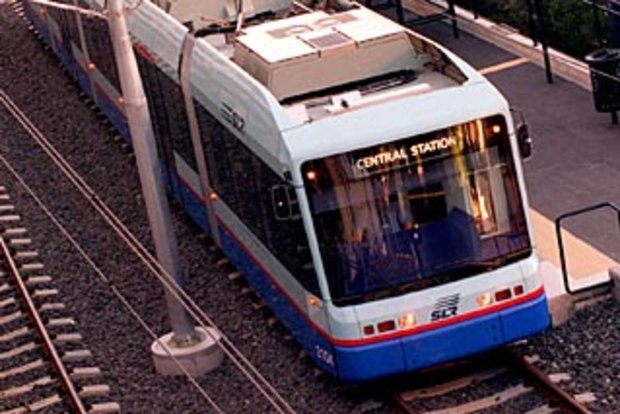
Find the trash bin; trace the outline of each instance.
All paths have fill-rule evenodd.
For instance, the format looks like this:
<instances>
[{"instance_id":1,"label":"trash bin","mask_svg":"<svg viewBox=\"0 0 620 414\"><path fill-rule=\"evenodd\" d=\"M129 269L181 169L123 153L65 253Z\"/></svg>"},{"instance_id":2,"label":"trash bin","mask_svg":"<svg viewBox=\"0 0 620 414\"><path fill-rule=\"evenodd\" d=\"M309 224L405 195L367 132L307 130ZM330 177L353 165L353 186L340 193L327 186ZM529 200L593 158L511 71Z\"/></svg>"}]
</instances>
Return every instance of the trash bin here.
<instances>
[{"instance_id":1,"label":"trash bin","mask_svg":"<svg viewBox=\"0 0 620 414\"><path fill-rule=\"evenodd\" d=\"M595 109L599 112L615 112L620 110L620 49L601 48L589 54L585 57L585 61L589 64L590 69L593 97L594 97Z\"/></svg>"}]
</instances>

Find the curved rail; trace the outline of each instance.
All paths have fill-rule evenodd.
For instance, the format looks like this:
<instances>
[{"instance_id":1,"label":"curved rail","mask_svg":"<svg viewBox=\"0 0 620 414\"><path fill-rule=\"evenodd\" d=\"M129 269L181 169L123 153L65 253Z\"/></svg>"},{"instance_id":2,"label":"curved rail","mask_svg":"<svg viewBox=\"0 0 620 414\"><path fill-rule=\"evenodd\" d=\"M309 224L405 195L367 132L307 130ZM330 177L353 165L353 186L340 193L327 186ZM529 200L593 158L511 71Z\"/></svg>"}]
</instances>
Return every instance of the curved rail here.
<instances>
[{"instance_id":1,"label":"curved rail","mask_svg":"<svg viewBox=\"0 0 620 414\"><path fill-rule=\"evenodd\" d=\"M27 288L20 273L19 269L14 260L10 250L4 238L0 236L0 251L9 273L14 281L18 291L21 296L29 314L34 324L43 346L59 376L60 381L67 394L69 401L76 413L82 414L86 414L87 411L77 390L76 389L62 360L58 353Z\"/></svg>"},{"instance_id":2,"label":"curved rail","mask_svg":"<svg viewBox=\"0 0 620 414\"><path fill-rule=\"evenodd\" d=\"M551 401L557 404L562 413L575 414L590 414L589 410L562 389L556 384L545 374L538 368L514 351L510 351L508 354L511 359L509 362L516 368L523 373L525 378L529 382L542 394Z\"/></svg>"},{"instance_id":3,"label":"curved rail","mask_svg":"<svg viewBox=\"0 0 620 414\"><path fill-rule=\"evenodd\" d=\"M429 412L445 413L450 412L471 413L483 410L498 409L500 405L525 394L533 392L547 402L547 406L557 408L561 413L576 414L590 414L589 410L555 383L532 363L512 350L502 350L498 353L492 353L490 358L485 356L464 362L462 366L442 368L438 368L438 373L441 381L425 388L418 388L414 390L402 391L394 395L392 404L398 413L415 414L427 411L414 407L413 400L429 400L433 398L445 396L453 392L458 392L461 402L463 395L467 395L466 387L473 387L477 388L484 382L491 382L497 377L511 374L519 378L520 384L506 388L494 395L465 403L455 407L443 407ZM489 359L493 360L489 367Z\"/></svg>"}]
</instances>

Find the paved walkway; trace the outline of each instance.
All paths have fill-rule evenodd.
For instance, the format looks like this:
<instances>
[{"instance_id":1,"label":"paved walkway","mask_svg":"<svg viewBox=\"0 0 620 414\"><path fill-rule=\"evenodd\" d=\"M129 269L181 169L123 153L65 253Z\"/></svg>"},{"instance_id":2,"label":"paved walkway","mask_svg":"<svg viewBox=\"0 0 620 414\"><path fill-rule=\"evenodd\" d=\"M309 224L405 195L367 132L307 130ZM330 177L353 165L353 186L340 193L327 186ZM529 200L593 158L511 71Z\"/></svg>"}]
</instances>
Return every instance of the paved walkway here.
<instances>
[{"instance_id":1,"label":"paved walkway","mask_svg":"<svg viewBox=\"0 0 620 414\"><path fill-rule=\"evenodd\" d=\"M453 37L451 28L447 23L436 22L413 29L444 45L484 73L506 97L512 106L524 112L534 138L534 154L524 165L533 221L539 252L544 259L558 265L557 243L553 221L562 213L608 200L620 206L620 126L611 124L609 115L594 112L591 92L557 76L553 85L547 84L544 70L529 61L461 31L458 40ZM565 222L569 230L567 251L569 272L573 277L582 277L603 271L620 260L620 228L617 216L610 211L602 211Z\"/></svg>"}]
</instances>

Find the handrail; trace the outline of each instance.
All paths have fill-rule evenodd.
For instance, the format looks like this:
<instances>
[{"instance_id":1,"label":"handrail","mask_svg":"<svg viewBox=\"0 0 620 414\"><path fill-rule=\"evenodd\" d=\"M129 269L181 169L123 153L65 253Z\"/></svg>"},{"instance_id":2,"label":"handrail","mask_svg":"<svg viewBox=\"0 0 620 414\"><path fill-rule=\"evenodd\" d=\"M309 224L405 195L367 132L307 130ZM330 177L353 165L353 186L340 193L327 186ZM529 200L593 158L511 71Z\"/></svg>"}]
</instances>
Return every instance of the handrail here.
<instances>
[{"instance_id":1,"label":"handrail","mask_svg":"<svg viewBox=\"0 0 620 414\"><path fill-rule=\"evenodd\" d=\"M556 234L558 242L561 269L566 292L570 294L582 293L582 292L598 288L601 284L596 285L574 290L570 286L568 276L564 246L561 229L561 223L564 219L597 210L607 208L614 210L618 215L618 222L620 226L620 207L610 202L602 202L593 205L570 211L562 214L555 219Z\"/></svg>"}]
</instances>

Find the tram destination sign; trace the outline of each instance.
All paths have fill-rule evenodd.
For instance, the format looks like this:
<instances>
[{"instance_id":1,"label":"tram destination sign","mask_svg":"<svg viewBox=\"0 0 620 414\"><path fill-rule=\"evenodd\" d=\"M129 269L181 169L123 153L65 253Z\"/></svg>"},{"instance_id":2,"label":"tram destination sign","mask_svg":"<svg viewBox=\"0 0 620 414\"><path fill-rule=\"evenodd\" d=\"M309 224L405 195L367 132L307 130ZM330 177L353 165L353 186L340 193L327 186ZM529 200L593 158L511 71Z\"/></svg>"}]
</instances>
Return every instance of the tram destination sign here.
<instances>
[{"instance_id":1,"label":"tram destination sign","mask_svg":"<svg viewBox=\"0 0 620 414\"><path fill-rule=\"evenodd\" d=\"M433 134L424 136L428 140L420 142L421 137L417 137L386 144L354 152L350 158L352 165L352 175L357 178L406 166L417 163L428 157L451 151L456 148L459 141L455 135Z\"/></svg>"}]
</instances>

